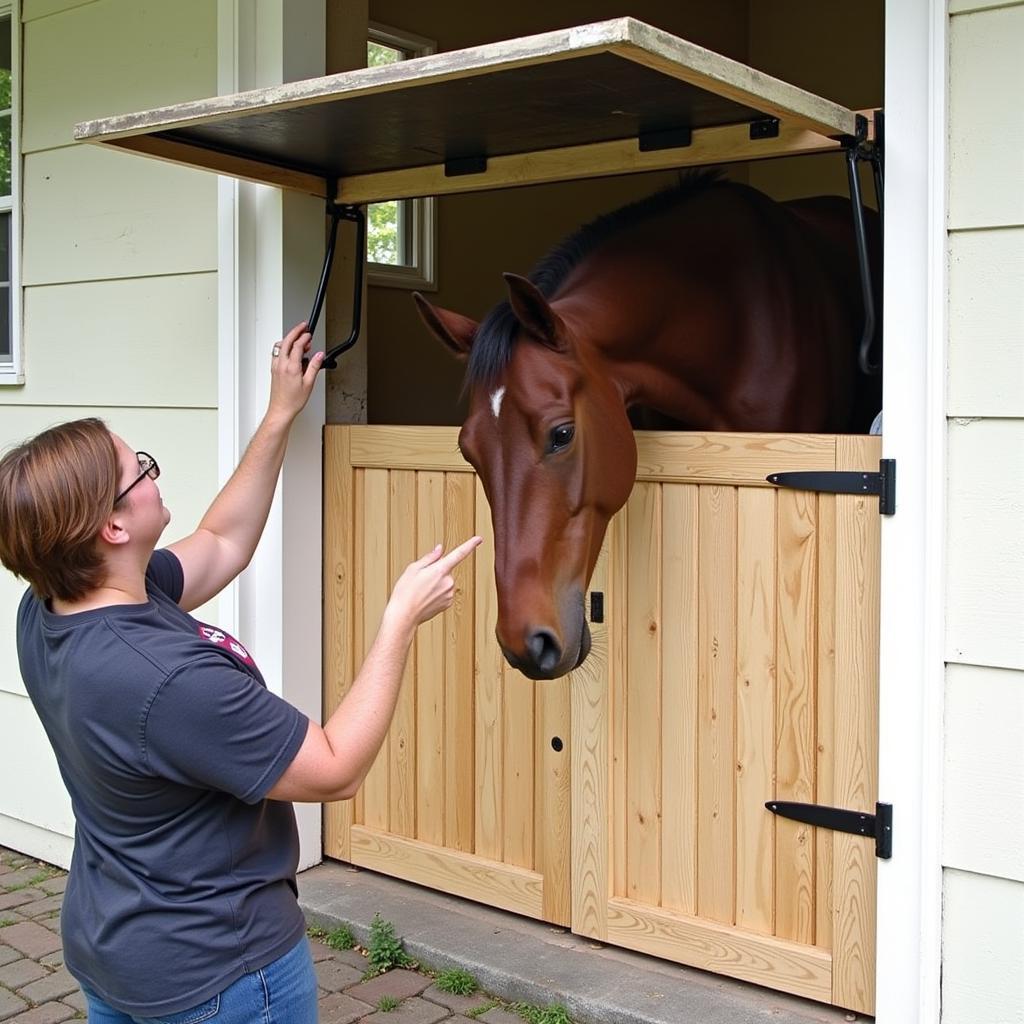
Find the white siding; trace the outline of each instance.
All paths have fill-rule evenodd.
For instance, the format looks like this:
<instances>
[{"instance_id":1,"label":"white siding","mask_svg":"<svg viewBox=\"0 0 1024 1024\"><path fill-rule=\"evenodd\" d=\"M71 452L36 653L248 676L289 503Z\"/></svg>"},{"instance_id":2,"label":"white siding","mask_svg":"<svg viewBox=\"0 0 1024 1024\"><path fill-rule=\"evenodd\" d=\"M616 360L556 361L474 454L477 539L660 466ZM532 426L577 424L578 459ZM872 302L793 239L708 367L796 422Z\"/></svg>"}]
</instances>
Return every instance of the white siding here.
<instances>
[{"instance_id":1,"label":"white siding","mask_svg":"<svg viewBox=\"0 0 1024 1024\"><path fill-rule=\"evenodd\" d=\"M1024 884L947 869L944 880L944 947L942 992L943 1024L1024 1024Z\"/></svg>"},{"instance_id":2,"label":"white siding","mask_svg":"<svg viewBox=\"0 0 1024 1024\"><path fill-rule=\"evenodd\" d=\"M951 228L984 227L1024 224L1024 138L1024 61L1021 57L1021 45L1024 38L1024 4L952 17L950 37L950 89L949 210Z\"/></svg>"},{"instance_id":3,"label":"white siding","mask_svg":"<svg viewBox=\"0 0 1024 1024\"><path fill-rule=\"evenodd\" d=\"M995 230L959 231L950 234L949 301L950 341L948 367L948 414L955 417L987 416L1024 418L1024 233L1024 228L1015 227Z\"/></svg>"},{"instance_id":4,"label":"white siding","mask_svg":"<svg viewBox=\"0 0 1024 1024\"><path fill-rule=\"evenodd\" d=\"M1024 419L955 419L950 422L948 438L948 548L947 661L1024 670Z\"/></svg>"},{"instance_id":5,"label":"white siding","mask_svg":"<svg viewBox=\"0 0 1024 1024\"><path fill-rule=\"evenodd\" d=\"M946 644L943 858L944 880L942 1024L1023 1024L1024 1015L1024 651L1024 299L1021 284L1024 267L1024 136L1024 5L957 0L951 5L949 91L949 325Z\"/></svg>"},{"instance_id":6,"label":"white siding","mask_svg":"<svg viewBox=\"0 0 1024 1024\"><path fill-rule=\"evenodd\" d=\"M944 822L943 861L947 866L1024 882L1024 685L1024 673L953 665L948 668L946 697Z\"/></svg>"},{"instance_id":7,"label":"white siding","mask_svg":"<svg viewBox=\"0 0 1024 1024\"><path fill-rule=\"evenodd\" d=\"M216 5L205 0L92 0L25 0L23 4L23 252L25 385L0 391L0 447L4 448L54 423L86 415L99 415L130 444L154 452L162 467L161 490L173 516L168 541L193 527L215 491L217 480L217 188L214 176L70 142L75 121L214 94L217 82ZM0 843L66 864L73 826L67 797L18 675L12 629L0 629ZM0 616L10 625L23 587L5 573L0 576Z\"/></svg>"}]
</instances>

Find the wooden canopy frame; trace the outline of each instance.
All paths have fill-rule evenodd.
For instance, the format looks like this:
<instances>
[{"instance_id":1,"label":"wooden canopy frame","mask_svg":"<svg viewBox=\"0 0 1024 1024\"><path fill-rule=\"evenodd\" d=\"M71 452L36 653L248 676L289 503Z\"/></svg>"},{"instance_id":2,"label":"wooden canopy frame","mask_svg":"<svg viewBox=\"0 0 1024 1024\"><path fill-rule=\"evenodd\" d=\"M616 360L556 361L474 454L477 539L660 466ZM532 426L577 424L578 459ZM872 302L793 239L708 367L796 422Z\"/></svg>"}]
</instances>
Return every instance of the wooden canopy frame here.
<instances>
[{"instance_id":1,"label":"wooden canopy frame","mask_svg":"<svg viewBox=\"0 0 1024 1024\"><path fill-rule=\"evenodd\" d=\"M627 17L359 70L80 123L74 129L75 140L109 146L352 205L689 166L838 150L844 139L865 135L865 120L857 113L641 22Z\"/></svg>"}]
</instances>

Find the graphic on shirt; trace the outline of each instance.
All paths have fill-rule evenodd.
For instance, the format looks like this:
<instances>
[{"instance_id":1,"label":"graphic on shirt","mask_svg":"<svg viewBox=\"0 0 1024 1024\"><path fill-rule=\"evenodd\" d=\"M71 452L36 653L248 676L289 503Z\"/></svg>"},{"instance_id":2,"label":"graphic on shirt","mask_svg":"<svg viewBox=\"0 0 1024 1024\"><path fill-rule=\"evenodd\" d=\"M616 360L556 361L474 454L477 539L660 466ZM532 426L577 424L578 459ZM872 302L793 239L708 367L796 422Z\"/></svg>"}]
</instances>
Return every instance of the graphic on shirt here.
<instances>
[{"instance_id":1,"label":"graphic on shirt","mask_svg":"<svg viewBox=\"0 0 1024 1024\"><path fill-rule=\"evenodd\" d=\"M254 665L253 660L247 651L238 641L222 630L200 623L199 634L205 639L221 647L229 650L247 664Z\"/></svg>"}]
</instances>

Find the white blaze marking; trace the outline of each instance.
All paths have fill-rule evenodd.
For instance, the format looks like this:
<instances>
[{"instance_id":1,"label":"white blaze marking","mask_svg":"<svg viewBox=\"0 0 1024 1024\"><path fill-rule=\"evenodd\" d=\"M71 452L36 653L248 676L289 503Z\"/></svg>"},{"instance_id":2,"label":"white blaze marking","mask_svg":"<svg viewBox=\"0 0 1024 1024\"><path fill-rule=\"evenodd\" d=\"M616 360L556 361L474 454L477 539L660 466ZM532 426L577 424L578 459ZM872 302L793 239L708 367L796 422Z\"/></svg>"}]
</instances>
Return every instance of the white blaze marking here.
<instances>
[{"instance_id":1,"label":"white blaze marking","mask_svg":"<svg viewBox=\"0 0 1024 1024\"><path fill-rule=\"evenodd\" d=\"M491 406L493 414L496 419L499 417L500 410L504 394L506 389L502 386L493 392L490 397Z\"/></svg>"}]
</instances>

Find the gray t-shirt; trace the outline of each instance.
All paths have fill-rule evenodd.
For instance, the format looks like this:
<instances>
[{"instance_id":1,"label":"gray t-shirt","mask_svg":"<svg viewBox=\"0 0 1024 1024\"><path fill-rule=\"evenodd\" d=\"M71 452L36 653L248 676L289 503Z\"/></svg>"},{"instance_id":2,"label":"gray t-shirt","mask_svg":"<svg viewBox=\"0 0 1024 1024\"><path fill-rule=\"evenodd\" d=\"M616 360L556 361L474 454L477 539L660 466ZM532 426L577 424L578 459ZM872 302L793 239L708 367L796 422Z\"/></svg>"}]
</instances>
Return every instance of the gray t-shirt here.
<instances>
[{"instance_id":1,"label":"gray t-shirt","mask_svg":"<svg viewBox=\"0 0 1024 1024\"><path fill-rule=\"evenodd\" d=\"M17 651L26 688L55 752L76 818L75 848L61 916L65 963L73 975L120 1011L141 1016L175 1013L212 997L241 976L277 959L301 940L305 925L296 901L297 832L292 804L264 799L304 742L309 719L269 691L249 653L232 637L191 617L177 605L184 584L180 562L170 551L155 551L146 574L149 601L57 616L28 591L18 607Z\"/></svg>"}]
</instances>

